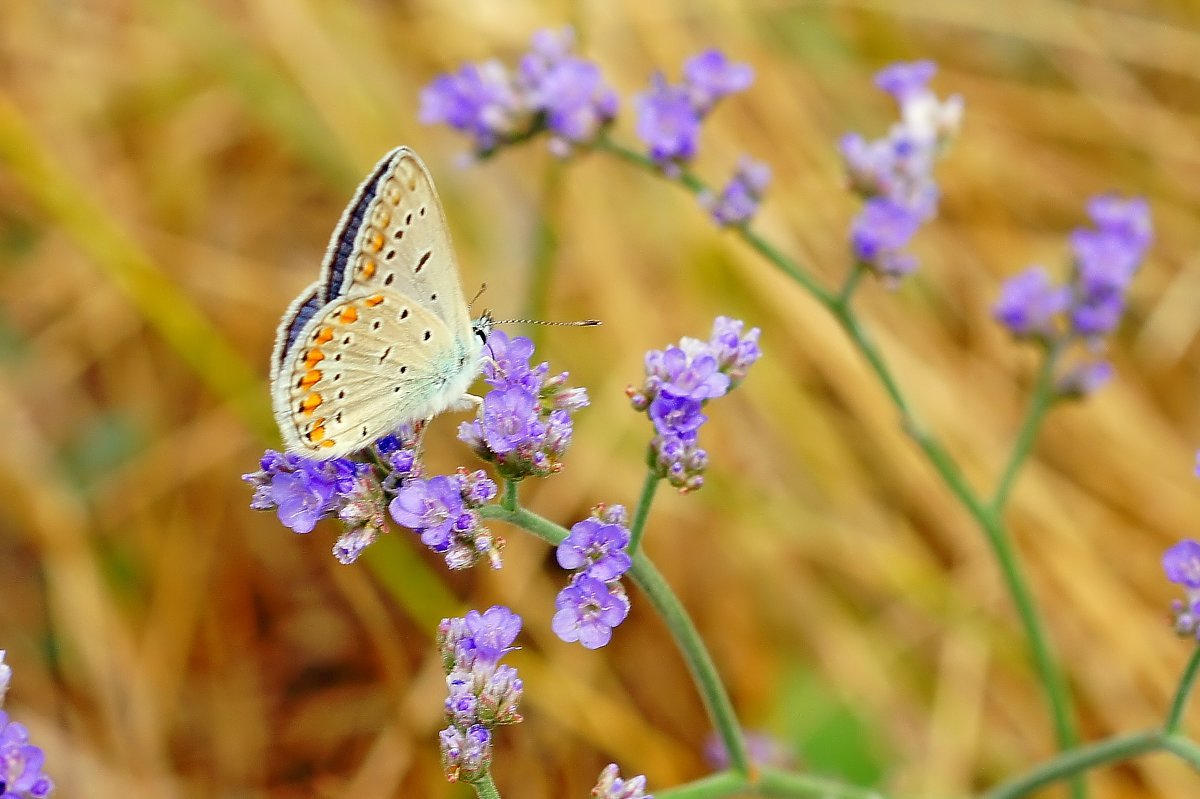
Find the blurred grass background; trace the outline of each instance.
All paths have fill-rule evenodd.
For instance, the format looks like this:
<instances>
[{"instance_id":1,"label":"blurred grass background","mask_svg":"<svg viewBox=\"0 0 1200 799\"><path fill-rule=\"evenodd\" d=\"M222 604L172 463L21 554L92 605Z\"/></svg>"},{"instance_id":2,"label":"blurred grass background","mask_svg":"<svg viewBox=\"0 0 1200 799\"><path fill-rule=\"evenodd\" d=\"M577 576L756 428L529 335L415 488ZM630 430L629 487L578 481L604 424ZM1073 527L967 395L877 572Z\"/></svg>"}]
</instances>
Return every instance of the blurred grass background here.
<instances>
[{"instance_id":1,"label":"blurred grass background","mask_svg":"<svg viewBox=\"0 0 1200 799\"><path fill-rule=\"evenodd\" d=\"M831 285L846 271L844 233L857 203L842 190L835 138L852 128L878 136L895 114L870 75L893 59L936 58L938 93L962 92L968 104L963 136L941 167L942 219L918 237L922 272L896 295L868 285L859 299L924 420L943 437L976 486L993 485L1020 417L1034 356L998 332L988 313L1001 279L1033 261L1063 267L1066 231L1082 222L1085 198L1105 189L1149 197L1158 237L1112 351L1119 378L1092 401L1055 412L1015 493L1010 519L1058 650L1065 657L1087 739L1159 723L1190 646L1170 633L1160 552L1179 537L1200 534L1200 494L1190 473L1199 438L1200 11L1193 2L703 2L337 2L333 0L6 0L0 12L0 498L0 640L16 673L8 711L29 726L64 797L467 796L441 779L435 745L444 688L431 637L437 618L505 602L526 616L525 649L511 658L526 679L526 723L501 732L496 777L506 797L582 797L609 760L661 788L700 775L707 724L682 665L639 596L612 646L597 655L555 640L547 626L562 575L544 544L511 534L504 571L449 575L406 534L383 540L354 568L333 561L331 528L300 538L246 507L251 491L238 479L277 438L269 415L266 364L278 315L315 274L330 231L354 185L384 151L402 142L421 152L439 181L467 287L489 282L488 304L504 316L524 308L544 223L555 230L549 316L605 319L603 329L543 331L543 353L592 392L564 473L522 489L529 506L568 525L596 502L634 502L648 425L629 411L622 390L639 376L642 354L731 313L763 328L764 358L743 388L711 409L709 484L693 497L661 492L646 544L705 633L747 725L774 733L812 769L916 797L962 797L1053 753L1048 717L1009 604L981 536L898 428L896 415L836 327L800 290L707 220L686 194L598 155L558 172L540 142L468 170L457 165L465 141L415 123L419 87L464 60L516 55L536 28L572 23L627 102L657 67L676 77L684 57L714 45L757 69L754 89L725 103L707 126L697 170L720 183L744 150L777 170L759 228ZM1200 778L1160 754L1090 777L1095 798L1200 795ZM468 457L447 417L430 430L433 465L447 469ZM633 141L628 113L617 134Z\"/></svg>"}]
</instances>

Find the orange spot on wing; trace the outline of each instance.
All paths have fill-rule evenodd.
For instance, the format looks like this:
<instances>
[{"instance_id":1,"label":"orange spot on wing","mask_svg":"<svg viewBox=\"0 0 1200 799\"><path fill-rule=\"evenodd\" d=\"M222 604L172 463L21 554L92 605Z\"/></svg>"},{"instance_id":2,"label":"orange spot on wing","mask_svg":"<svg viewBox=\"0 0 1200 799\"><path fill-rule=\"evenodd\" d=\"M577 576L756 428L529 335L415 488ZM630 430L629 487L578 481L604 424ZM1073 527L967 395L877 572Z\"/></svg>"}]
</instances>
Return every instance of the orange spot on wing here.
<instances>
[{"instance_id":1,"label":"orange spot on wing","mask_svg":"<svg viewBox=\"0 0 1200 799\"><path fill-rule=\"evenodd\" d=\"M334 335L332 327L327 326L321 328L316 334L315 341L322 344L327 343L332 340Z\"/></svg>"},{"instance_id":2,"label":"orange spot on wing","mask_svg":"<svg viewBox=\"0 0 1200 799\"><path fill-rule=\"evenodd\" d=\"M373 252L378 252L382 249L384 242L384 237L379 231L371 231L366 238L366 246Z\"/></svg>"},{"instance_id":3,"label":"orange spot on wing","mask_svg":"<svg viewBox=\"0 0 1200 799\"><path fill-rule=\"evenodd\" d=\"M306 415L310 415L322 404L323 400L321 394L314 392L309 394L301 401L300 408L301 412Z\"/></svg>"},{"instance_id":4,"label":"orange spot on wing","mask_svg":"<svg viewBox=\"0 0 1200 799\"><path fill-rule=\"evenodd\" d=\"M384 302L384 298L382 294L378 294L366 298L365 301L366 305L370 307L374 307Z\"/></svg>"},{"instance_id":5,"label":"orange spot on wing","mask_svg":"<svg viewBox=\"0 0 1200 799\"><path fill-rule=\"evenodd\" d=\"M325 357L322 351L316 348L312 348L307 351L305 356L304 365L309 369L313 369L320 361L324 360Z\"/></svg>"},{"instance_id":6,"label":"orange spot on wing","mask_svg":"<svg viewBox=\"0 0 1200 799\"><path fill-rule=\"evenodd\" d=\"M310 369L304 374L299 383L299 388L307 389L311 387L321 380L322 372L316 369Z\"/></svg>"},{"instance_id":7,"label":"orange spot on wing","mask_svg":"<svg viewBox=\"0 0 1200 799\"><path fill-rule=\"evenodd\" d=\"M335 441L332 439L326 439L320 443L320 446L324 448L329 448L335 446Z\"/></svg>"},{"instance_id":8,"label":"orange spot on wing","mask_svg":"<svg viewBox=\"0 0 1200 799\"><path fill-rule=\"evenodd\" d=\"M364 258L360 264L360 274L366 279L372 278L376 271L376 264L374 260L369 258Z\"/></svg>"},{"instance_id":9,"label":"orange spot on wing","mask_svg":"<svg viewBox=\"0 0 1200 799\"><path fill-rule=\"evenodd\" d=\"M358 312L354 305L348 305L340 311L337 316L338 321L344 324L355 322L358 318Z\"/></svg>"},{"instance_id":10,"label":"orange spot on wing","mask_svg":"<svg viewBox=\"0 0 1200 799\"><path fill-rule=\"evenodd\" d=\"M325 428L323 424L317 424L307 434L308 439L312 442L320 442L325 436Z\"/></svg>"}]
</instances>

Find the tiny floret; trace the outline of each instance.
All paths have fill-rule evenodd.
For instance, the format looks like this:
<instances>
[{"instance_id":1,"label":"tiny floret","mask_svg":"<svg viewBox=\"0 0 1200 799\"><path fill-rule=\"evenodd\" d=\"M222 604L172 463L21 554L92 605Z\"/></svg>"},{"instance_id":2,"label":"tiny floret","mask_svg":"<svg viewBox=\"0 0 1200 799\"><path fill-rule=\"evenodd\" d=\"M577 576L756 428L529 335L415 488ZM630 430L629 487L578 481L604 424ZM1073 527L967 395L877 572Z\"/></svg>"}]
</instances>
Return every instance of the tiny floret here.
<instances>
[{"instance_id":1,"label":"tiny floret","mask_svg":"<svg viewBox=\"0 0 1200 799\"><path fill-rule=\"evenodd\" d=\"M620 778L620 772L617 764L610 764L602 771L596 786L592 789L591 796L597 799L654 799L651 794L646 793L646 778L641 775L627 779Z\"/></svg>"}]
</instances>

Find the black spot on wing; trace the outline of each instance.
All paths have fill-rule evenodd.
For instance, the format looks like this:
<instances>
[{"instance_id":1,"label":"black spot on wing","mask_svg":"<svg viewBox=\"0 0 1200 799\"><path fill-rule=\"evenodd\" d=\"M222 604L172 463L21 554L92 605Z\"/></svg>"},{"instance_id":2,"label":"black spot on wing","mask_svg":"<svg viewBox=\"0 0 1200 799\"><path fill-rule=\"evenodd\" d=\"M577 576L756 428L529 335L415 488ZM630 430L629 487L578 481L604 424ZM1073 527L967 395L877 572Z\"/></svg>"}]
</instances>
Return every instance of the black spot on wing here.
<instances>
[{"instance_id":1,"label":"black spot on wing","mask_svg":"<svg viewBox=\"0 0 1200 799\"><path fill-rule=\"evenodd\" d=\"M343 224L335 232L335 243L332 262L330 266L329 278L324 287L324 297L326 302L340 296L343 290L343 282L355 240L364 220L367 210L377 193L380 182L393 160L387 158L364 182L352 203L350 211Z\"/></svg>"}]
</instances>

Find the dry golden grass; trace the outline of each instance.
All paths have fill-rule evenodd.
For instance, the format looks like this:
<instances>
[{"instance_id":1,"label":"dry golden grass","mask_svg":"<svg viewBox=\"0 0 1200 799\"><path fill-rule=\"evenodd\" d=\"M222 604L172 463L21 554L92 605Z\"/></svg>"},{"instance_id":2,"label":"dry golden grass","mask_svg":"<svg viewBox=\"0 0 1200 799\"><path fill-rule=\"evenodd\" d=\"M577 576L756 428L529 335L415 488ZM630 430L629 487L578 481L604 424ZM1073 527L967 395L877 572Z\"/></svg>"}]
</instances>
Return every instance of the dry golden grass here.
<instances>
[{"instance_id":1,"label":"dry golden grass","mask_svg":"<svg viewBox=\"0 0 1200 799\"><path fill-rule=\"evenodd\" d=\"M330 558L331 530L299 538L246 507L250 491L237 479L276 438L269 416L265 366L277 315L314 274L327 237L353 185L381 153L400 142L421 151L440 182L468 286L486 279L501 314L522 309L540 221L549 218L558 234L550 308L555 318L602 317L603 329L543 333L545 353L592 391L564 474L525 489L528 505L568 523L597 501L634 501L647 423L629 412L621 390L639 374L641 354L730 312L762 327L766 356L742 390L712 409L710 484L696 496L661 495L647 544L703 630L745 721L803 747L817 763L880 780L898 796L953 797L990 784L1054 752L1046 710L1011 609L981 536L898 427L895 412L831 320L799 289L706 219L683 193L598 155L559 173L539 143L467 171L454 167L464 142L415 122L418 88L459 61L519 52L533 29L572 21L625 98L657 67L676 75L684 57L714 44L757 68L754 90L727 103L708 125L698 170L718 181L745 149L777 169L760 228L830 284L845 272L844 230L857 205L842 189L833 141L846 130L883 131L893 111L869 82L874 69L896 58L932 57L942 65L937 87L968 98L964 133L942 169L943 218L920 236L921 275L896 294L865 286L860 303L925 421L943 437L976 486L992 484L1018 422L1033 360L988 319L1000 279L1033 261L1057 266L1088 194L1109 189L1148 196L1159 235L1112 353L1120 377L1096 399L1054 413L1015 494L1010 518L1057 648L1066 658L1087 739L1158 723L1190 646L1169 633L1159 555L1177 537L1200 534L1200 492L1189 474L1200 434L1198 201L1200 197L1200 12L1192 2L829 2L403 3L323 0L111 0L87 3L5 0L0 13L0 416L5 422L0 459L0 641L17 673L9 707L46 749L60 796L466 796L440 778L435 743L443 686L430 639L434 620L462 609L506 602L527 618L526 649L512 658L527 679L526 723L502 733L496 779L507 797L580 797L610 759L664 787L701 774L706 721L680 661L640 598L613 646L596 655L554 640L547 624L561 575L542 544L514 533L503 572L448 575L407 536L384 540L356 568ZM1094 798L1197 796L1200 778L1161 754L1091 777ZM466 457L448 418L433 425L434 462L447 467Z\"/></svg>"}]
</instances>

